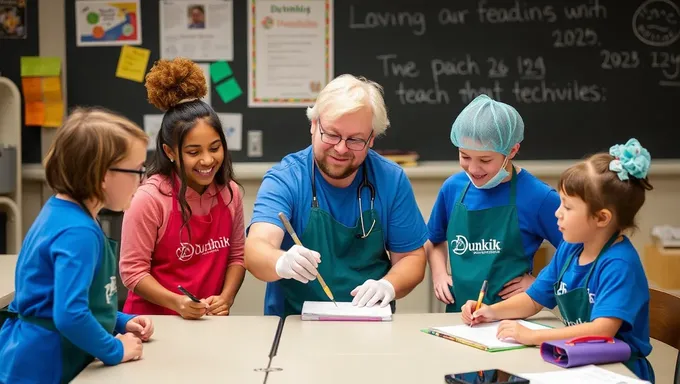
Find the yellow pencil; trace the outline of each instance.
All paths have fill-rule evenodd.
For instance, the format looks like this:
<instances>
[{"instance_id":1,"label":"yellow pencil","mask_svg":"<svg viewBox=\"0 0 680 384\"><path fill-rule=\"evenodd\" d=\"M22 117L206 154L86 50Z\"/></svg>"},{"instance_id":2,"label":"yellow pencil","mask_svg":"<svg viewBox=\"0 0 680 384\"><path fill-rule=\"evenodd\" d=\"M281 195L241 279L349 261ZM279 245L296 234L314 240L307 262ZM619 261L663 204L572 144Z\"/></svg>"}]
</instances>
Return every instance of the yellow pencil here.
<instances>
[{"instance_id":1,"label":"yellow pencil","mask_svg":"<svg viewBox=\"0 0 680 384\"><path fill-rule=\"evenodd\" d=\"M286 230L292 238L295 243L300 246L303 246L301 242L286 216L281 212L278 215ZM325 282L322 277L320 273L318 273L317 278L327 296L331 299L337 308L337 303L335 302L334 297L330 289Z\"/></svg>"},{"instance_id":2,"label":"yellow pencil","mask_svg":"<svg viewBox=\"0 0 680 384\"><path fill-rule=\"evenodd\" d=\"M480 309L482 302L487 290L488 285L488 281L484 280L481 288L479 294L475 309L473 313ZM471 328L472 327L472 323L470 323Z\"/></svg>"}]
</instances>

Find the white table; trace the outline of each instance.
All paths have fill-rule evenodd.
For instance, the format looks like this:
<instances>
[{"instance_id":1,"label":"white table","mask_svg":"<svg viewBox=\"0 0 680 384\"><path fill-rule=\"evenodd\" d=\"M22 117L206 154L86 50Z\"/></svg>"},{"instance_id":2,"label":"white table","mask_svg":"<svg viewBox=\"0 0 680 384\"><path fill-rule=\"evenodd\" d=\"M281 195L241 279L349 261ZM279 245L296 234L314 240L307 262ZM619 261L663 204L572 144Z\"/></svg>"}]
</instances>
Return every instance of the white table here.
<instances>
[{"instance_id":1,"label":"white table","mask_svg":"<svg viewBox=\"0 0 680 384\"><path fill-rule=\"evenodd\" d=\"M262 384L266 373L255 370L267 367L272 344L280 318L267 316L212 316L192 321L183 319L177 316L152 316L155 326L155 330L152 340L144 344L144 354L142 359L113 366L104 366L99 360L92 363L71 382L76 383L225 383Z\"/></svg>"},{"instance_id":2,"label":"white table","mask_svg":"<svg viewBox=\"0 0 680 384\"><path fill-rule=\"evenodd\" d=\"M18 255L12 255L0 254L0 308L6 307L14 299L15 281L15 271Z\"/></svg>"},{"instance_id":3,"label":"white table","mask_svg":"<svg viewBox=\"0 0 680 384\"><path fill-rule=\"evenodd\" d=\"M309 383L371 383L375 382L398 383L443 383L445 374L496 368L515 373L525 373L555 371L561 368L543 361L537 348L531 348L491 353L421 332L426 327L462 324L459 314L396 314L392 322L376 323L328 322L301 321L299 316L290 316L286 320L277 354L271 366L282 370L271 372L266 384ZM663 358L665 365L674 367L677 350L655 341L656 355ZM550 326L563 326L550 312L543 311L532 319ZM631 377L635 377L623 364L609 364L600 367ZM664 366L664 372L657 371L657 383L668 383L668 377Z\"/></svg>"}]
</instances>

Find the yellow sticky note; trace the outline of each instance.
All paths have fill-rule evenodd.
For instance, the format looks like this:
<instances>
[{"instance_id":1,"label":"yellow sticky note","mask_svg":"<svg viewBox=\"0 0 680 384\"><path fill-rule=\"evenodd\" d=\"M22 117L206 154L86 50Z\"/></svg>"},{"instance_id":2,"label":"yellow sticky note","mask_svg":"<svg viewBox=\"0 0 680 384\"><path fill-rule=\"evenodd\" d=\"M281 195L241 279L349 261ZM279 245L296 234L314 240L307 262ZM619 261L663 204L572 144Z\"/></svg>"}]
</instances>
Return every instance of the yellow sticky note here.
<instances>
[{"instance_id":1,"label":"yellow sticky note","mask_svg":"<svg viewBox=\"0 0 680 384\"><path fill-rule=\"evenodd\" d=\"M44 121L43 126L57 128L61 126L63 121L63 102L49 102L45 104Z\"/></svg>"},{"instance_id":2,"label":"yellow sticky note","mask_svg":"<svg viewBox=\"0 0 680 384\"><path fill-rule=\"evenodd\" d=\"M61 59L58 57L25 56L20 58L21 72L21 77L44 76L59 76L61 68Z\"/></svg>"},{"instance_id":3,"label":"yellow sticky note","mask_svg":"<svg viewBox=\"0 0 680 384\"><path fill-rule=\"evenodd\" d=\"M44 122L45 118L45 107L44 103L39 101L40 102L33 102L25 103L25 125L30 126L42 126Z\"/></svg>"},{"instance_id":4,"label":"yellow sticky note","mask_svg":"<svg viewBox=\"0 0 680 384\"><path fill-rule=\"evenodd\" d=\"M140 48L127 45L122 46L116 72L117 77L126 79L136 81L141 83L143 81L147 66L150 54L150 50L144 48Z\"/></svg>"},{"instance_id":5,"label":"yellow sticky note","mask_svg":"<svg viewBox=\"0 0 680 384\"><path fill-rule=\"evenodd\" d=\"M26 103L42 101L42 89L41 78L37 77L22 77L22 91L24 98L24 102Z\"/></svg>"},{"instance_id":6,"label":"yellow sticky note","mask_svg":"<svg viewBox=\"0 0 680 384\"><path fill-rule=\"evenodd\" d=\"M44 101L49 102L62 102L61 83L61 79L58 77L48 77L42 79L42 87L43 97Z\"/></svg>"}]
</instances>

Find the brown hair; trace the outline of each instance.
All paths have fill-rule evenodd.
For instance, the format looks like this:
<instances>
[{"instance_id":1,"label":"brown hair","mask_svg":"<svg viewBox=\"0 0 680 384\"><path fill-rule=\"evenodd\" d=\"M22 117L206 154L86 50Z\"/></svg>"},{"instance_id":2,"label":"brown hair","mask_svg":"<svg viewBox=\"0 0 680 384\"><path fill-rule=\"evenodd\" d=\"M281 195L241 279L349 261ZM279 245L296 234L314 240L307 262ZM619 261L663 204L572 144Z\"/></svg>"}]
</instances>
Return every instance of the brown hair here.
<instances>
[{"instance_id":1,"label":"brown hair","mask_svg":"<svg viewBox=\"0 0 680 384\"><path fill-rule=\"evenodd\" d=\"M207 92L206 78L202 69L195 63L185 58L179 57L172 60L161 59L155 63L146 77L145 85L150 103L165 112L157 138L155 152L149 164L147 176L159 174L169 178L175 187L173 174L178 176L180 183L177 196L183 220L182 229L186 226L191 239L191 230L187 225L192 212L186 200L187 179L185 173L183 156L179 154L176 165L170 161L162 146L181 149L187 134L201 121L212 127L219 136L224 152L224 160L214 179L220 193L223 188L228 188L231 203L234 197L229 184L232 181L241 186L235 179L231 157L221 122L218 115L211 106L200 100Z\"/></svg>"},{"instance_id":2,"label":"brown hair","mask_svg":"<svg viewBox=\"0 0 680 384\"><path fill-rule=\"evenodd\" d=\"M607 153L599 153L589 157L584 161L569 168L563 172L558 183L558 190L570 196L577 196L587 204L589 213L593 215L603 209L610 209L619 231L631 228L636 228L635 217L645 201L645 191L654 189L646 178L640 179L630 176L628 180L620 180L616 172L609 170L609 163L616 158Z\"/></svg>"},{"instance_id":3,"label":"brown hair","mask_svg":"<svg viewBox=\"0 0 680 384\"><path fill-rule=\"evenodd\" d=\"M168 60L162 59L156 62L145 78L145 85L149 102L161 110L166 111L176 106L184 100L200 99L207 94L207 85L203 70L197 64L186 58L179 57L172 60Z\"/></svg>"},{"instance_id":4,"label":"brown hair","mask_svg":"<svg viewBox=\"0 0 680 384\"><path fill-rule=\"evenodd\" d=\"M137 139L148 143L148 135L136 124L126 118L101 108L76 108L57 131L56 135L44 160L44 165L47 183L55 192L65 194L83 205L85 200L92 199L99 201L104 201L105 197L102 185L106 173L110 167L124 159L128 155L131 139Z\"/></svg>"}]
</instances>

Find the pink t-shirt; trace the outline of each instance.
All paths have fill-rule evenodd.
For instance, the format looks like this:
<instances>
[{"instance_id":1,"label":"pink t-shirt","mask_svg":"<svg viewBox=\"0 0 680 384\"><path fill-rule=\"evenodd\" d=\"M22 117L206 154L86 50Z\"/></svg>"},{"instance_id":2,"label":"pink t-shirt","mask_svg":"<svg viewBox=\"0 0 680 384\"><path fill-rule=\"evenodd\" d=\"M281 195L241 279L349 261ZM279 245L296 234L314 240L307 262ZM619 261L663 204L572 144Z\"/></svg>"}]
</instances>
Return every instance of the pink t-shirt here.
<instances>
[{"instance_id":1,"label":"pink t-shirt","mask_svg":"<svg viewBox=\"0 0 680 384\"><path fill-rule=\"evenodd\" d=\"M125 211L122 227L120 257L120 273L123 284L133 292L136 286L142 279L150 274L150 267L152 255L156 246L164 235L173 204L172 189L168 179L164 176L154 175L139 187L133 198L129 209ZM233 194L233 200L230 196L228 188L222 188L220 193L232 216L232 233L230 239L230 253L227 266L238 265L244 266L244 249L245 235L242 198L238 185L232 181L229 186ZM207 215L212 207L218 202L216 195L218 188L213 182L201 196L191 188L187 188L185 198L194 215Z\"/></svg>"}]
</instances>

